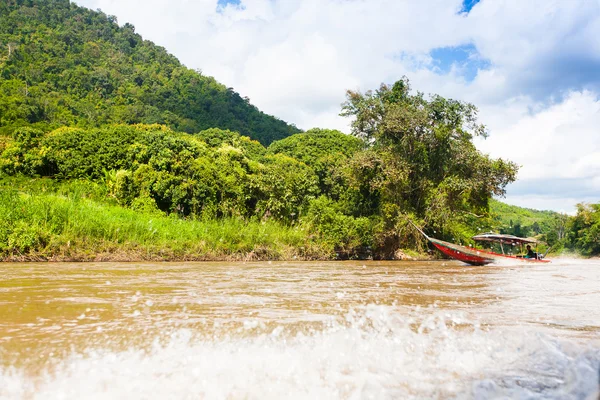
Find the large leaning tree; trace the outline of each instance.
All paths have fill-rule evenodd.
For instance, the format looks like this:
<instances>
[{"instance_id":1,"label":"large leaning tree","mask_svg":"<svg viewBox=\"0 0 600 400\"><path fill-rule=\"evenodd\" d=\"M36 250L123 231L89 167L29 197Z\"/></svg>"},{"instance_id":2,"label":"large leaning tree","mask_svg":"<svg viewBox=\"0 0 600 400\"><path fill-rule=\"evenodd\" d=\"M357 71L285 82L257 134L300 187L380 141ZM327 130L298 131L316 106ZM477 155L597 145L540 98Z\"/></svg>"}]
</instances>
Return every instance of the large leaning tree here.
<instances>
[{"instance_id":1,"label":"large leaning tree","mask_svg":"<svg viewBox=\"0 0 600 400\"><path fill-rule=\"evenodd\" d=\"M493 159L477 150L472 140L476 136L487 136L486 127L477 121L477 108L471 104L434 95L427 98L420 92L412 93L408 79L404 78L391 85L382 84L377 90L364 93L352 91L347 92L341 115L354 117L352 124L352 134L364 139L368 147L366 151L354 157L352 166L355 185L369 191L369 195L381 218L388 239L397 239L405 228L409 219L417 219L438 234L447 237L460 236L488 215L490 197L504 195L506 185L515 180L518 168L515 163L501 159Z\"/></svg>"}]
</instances>

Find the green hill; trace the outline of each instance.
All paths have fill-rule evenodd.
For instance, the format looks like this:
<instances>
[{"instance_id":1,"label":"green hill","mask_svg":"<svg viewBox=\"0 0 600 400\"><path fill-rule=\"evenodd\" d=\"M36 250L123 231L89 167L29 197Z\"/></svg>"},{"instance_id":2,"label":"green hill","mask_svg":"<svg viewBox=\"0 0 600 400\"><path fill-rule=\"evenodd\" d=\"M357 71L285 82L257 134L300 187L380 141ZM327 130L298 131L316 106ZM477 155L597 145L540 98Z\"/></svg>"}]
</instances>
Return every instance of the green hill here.
<instances>
[{"instance_id":1,"label":"green hill","mask_svg":"<svg viewBox=\"0 0 600 400\"><path fill-rule=\"evenodd\" d=\"M591 204L581 203L577 205L577 213L574 217L552 211L542 211L509 205L492 199L490 206L490 212L495 222L495 229L502 233L506 233L524 237L533 236L552 246L552 253L570 252L586 256L597 256L600 252L600 204Z\"/></svg>"},{"instance_id":2,"label":"green hill","mask_svg":"<svg viewBox=\"0 0 600 400\"><path fill-rule=\"evenodd\" d=\"M120 27L114 17L71 4L68 0L11 0L0 2L0 134L8 135L18 126L32 126L48 131L61 126L94 127L118 123L164 124L177 131L192 133L214 127L236 131L265 145L298 132L297 128L260 111L244 97L210 77L185 67L163 48L143 39L129 23Z\"/></svg>"},{"instance_id":3,"label":"green hill","mask_svg":"<svg viewBox=\"0 0 600 400\"><path fill-rule=\"evenodd\" d=\"M520 207L507 204L493 199L490 203L490 210L497 224L497 229L502 233L511 234L522 237L533 236L544 234L556 229L557 220L566 219L566 216L554 211L544 210L544 211Z\"/></svg>"}]
</instances>

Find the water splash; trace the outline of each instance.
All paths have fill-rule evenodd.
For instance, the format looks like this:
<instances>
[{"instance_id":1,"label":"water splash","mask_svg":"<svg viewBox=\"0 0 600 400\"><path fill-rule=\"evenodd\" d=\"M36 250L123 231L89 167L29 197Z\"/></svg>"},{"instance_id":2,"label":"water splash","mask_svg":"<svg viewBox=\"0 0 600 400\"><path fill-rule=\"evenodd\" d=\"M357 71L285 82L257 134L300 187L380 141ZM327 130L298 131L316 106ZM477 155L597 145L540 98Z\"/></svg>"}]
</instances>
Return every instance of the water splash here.
<instances>
[{"instance_id":1,"label":"water splash","mask_svg":"<svg viewBox=\"0 0 600 400\"><path fill-rule=\"evenodd\" d=\"M280 325L275 328L250 324L251 335L233 336L225 331L201 336L188 329L173 329L166 338L157 338L147 350L133 347L119 351L96 347L71 354L33 377L26 370L13 367L0 369L0 399L135 399L139 398L218 399L304 399L461 398L584 398L598 394L597 374L600 361L600 345L595 349L574 342L560 341L531 330L481 327L477 319L467 313L415 307L410 313L399 313L394 306L368 305L351 310L342 317L331 319L322 330L307 335L290 326Z\"/></svg>"}]
</instances>

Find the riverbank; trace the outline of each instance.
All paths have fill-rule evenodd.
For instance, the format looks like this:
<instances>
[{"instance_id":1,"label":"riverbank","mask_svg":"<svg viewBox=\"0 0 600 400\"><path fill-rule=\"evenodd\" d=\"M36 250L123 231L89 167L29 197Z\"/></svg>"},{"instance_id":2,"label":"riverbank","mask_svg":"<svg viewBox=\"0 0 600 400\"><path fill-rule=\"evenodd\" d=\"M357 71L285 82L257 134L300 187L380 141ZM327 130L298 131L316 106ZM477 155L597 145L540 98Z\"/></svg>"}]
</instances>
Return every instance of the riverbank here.
<instances>
[{"instance_id":1,"label":"riverbank","mask_svg":"<svg viewBox=\"0 0 600 400\"><path fill-rule=\"evenodd\" d=\"M4 222L0 227L0 261L11 262L46 261L58 262L105 261L234 261L301 260L367 259L375 257L368 251L358 251L352 248L342 249L326 237L317 234L304 224L287 225L271 219L265 220L235 218L209 219L183 219L173 214L168 216L155 209L145 210L135 210L100 200L105 195L90 187L75 187L30 186L23 190L15 190L4 186L0 192L0 219ZM421 255L407 250L395 252L395 259L428 259L427 255Z\"/></svg>"},{"instance_id":2,"label":"riverbank","mask_svg":"<svg viewBox=\"0 0 600 400\"><path fill-rule=\"evenodd\" d=\"M87 198L62 196L54 193L33 195L8 191L0 193L0 212L5 222L0 229L0 258L4 261L100 261L167 260L294 259L331 259L332 253L309 237L302 226L287 226L271 221L245 221L235 218L216 220L187 220L154 212L136 211L115 205L103 204Z\"/></svg>"},{"instance_id":3,"label":"riverbank","mask_svg":"<svg viewBox=\"0 0 600 400\"><path fill-rule=\"evenodd\" d=\"M33 254L8 256L1 258L0 262L7 263L40 262L60 263L65 262L179 262L240 262L263 261L339 261L348 260L348 258L330 257L312 257L298 254L294 249L290 249L289 255L278 255L271 257L268 250L260 252L252 251L248 253L240 253L225 255L203 254L174 254L171 249L161 249L155 252L117 249L117 251L106 251L98 253L94 253L77 250L73 251L68 254L41 255ZM440 261L444 259L422 255L410 256L405 253L402 257L389 259L403 261ZM371 258L352 258L352 260L374 260Z\"/></svg>"},{"instance_id":4,"label":"riverbank","mask_svg":"<svg viewBox=\"0 0 600 400\"><path fill-rule=\"evenodd\" d=\"M302 219L292 224L286 224L274 219L247 219L236 217L214 219L182 218L174 213L167 215L155 208L140 203L134 208L119 205L117 200L108 195L104 185L88 181L57 181L49 179L5 178L0 181L0 243L0 262L15 262L190 261L303 261L355 259L432 260L437 253L420 252L410 249L373 250L350 238L357 235L355 231L345 232L345 221L336 221L323 233ZM560 253L549 254L548 258L560 257ZM567 253L568 257L573 258L575 254Z\"/></svg>"}]
</instances>

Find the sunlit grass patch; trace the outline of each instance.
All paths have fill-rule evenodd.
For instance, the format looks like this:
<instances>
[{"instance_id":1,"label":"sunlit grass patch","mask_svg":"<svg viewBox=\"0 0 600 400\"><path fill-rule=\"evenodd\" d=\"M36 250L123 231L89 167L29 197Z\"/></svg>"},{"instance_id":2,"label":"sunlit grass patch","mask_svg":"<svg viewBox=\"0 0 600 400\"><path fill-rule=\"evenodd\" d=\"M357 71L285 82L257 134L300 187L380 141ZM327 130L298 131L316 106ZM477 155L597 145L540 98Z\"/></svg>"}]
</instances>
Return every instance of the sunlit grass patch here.
<instances>
[{"instance_id":1,"label":"sunlit grass patch","mask_svg":"<svg viewBox=\"0 0 600 400\"><path fill-rule=\"evenodd\" d=\"M102 203L78 194L35 193L3 188L0 194L0 219L4 222L0 231L0 255L6 259L84 259L111 258L110 254L117 258L148 259L250 259L317 258L327 258L331 256L320 251L320 246L307 242L307 233L302 227L284 225L275 221L245 220L238 218L231 218L207 220L185 219L153 213L145 213L106 203Z\"/></svg>"}]
</instances>

